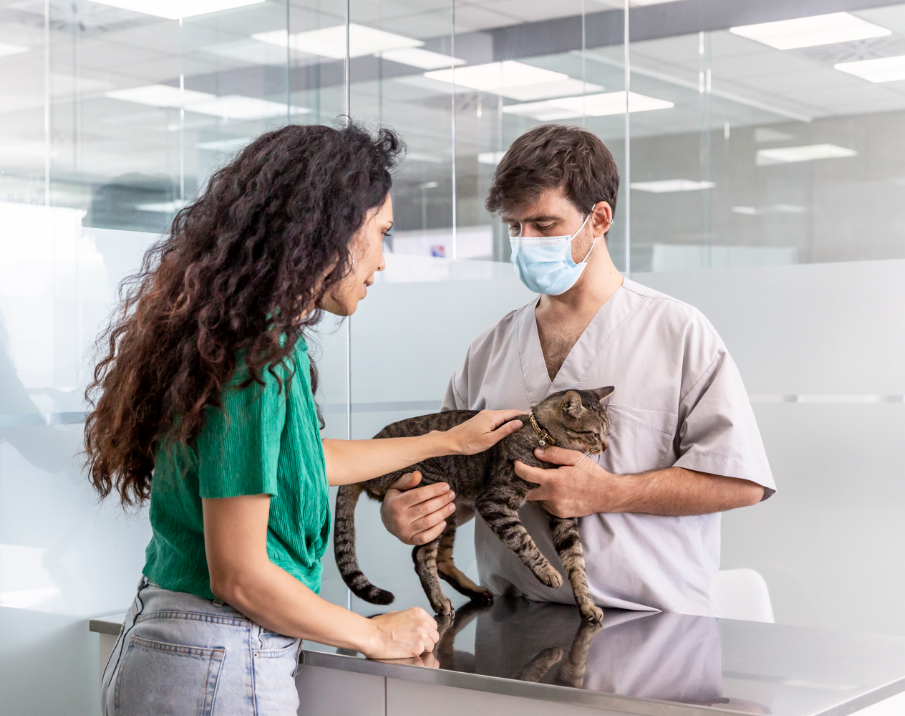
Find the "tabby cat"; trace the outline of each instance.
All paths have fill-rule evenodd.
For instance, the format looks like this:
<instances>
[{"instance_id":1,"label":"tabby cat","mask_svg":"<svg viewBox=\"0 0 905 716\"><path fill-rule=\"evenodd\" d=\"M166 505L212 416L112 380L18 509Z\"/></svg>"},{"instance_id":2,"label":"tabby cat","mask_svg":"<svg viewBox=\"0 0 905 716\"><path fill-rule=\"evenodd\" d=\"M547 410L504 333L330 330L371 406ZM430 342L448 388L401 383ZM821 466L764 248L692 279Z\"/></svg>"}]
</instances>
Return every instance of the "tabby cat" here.
<instances>
[{"instance_id":1,"label":"tabby cat","mask_svg":"<svg viewBox=\"0 0 905 716\"><path fill-rule=\"evenodd\" d=\"M334 543L337 566L345 582L355 595L370 603L384 605L391 603L395 595L372 585L359 568L355 548L354 512L361 491L381 502L390 486L406 472L421 471L423 484L447 482L456 495L457 512L476 510L495 534L528 567L542 584L555 588L562 585L562 575L544 557L519 520L518 511L535 485L516 476L512 461L517 460L536 467L555 467L536 459L533 450L539 446L554 445L584 453L586 457L606 451L610 420L603 402L615 389L608 387L592 390L569 390L553 394L519 418L524 426L482 454L466 456L446 456L429 459L406 468L362 483L340 487L337 494ZM413 549L414 567L432 607L438 614L453 614L453 602L442 592L440 577L449 582L456 590L475 601L492 602L492 591L474 583L454 565L452 554L457 522L451 518L439 538ZM600 622L604 613L591 601L576 518L562 519L549 515L553 543L569 577L583 619ZM478 411L452 411L412 418L386 426L375 438L418 436L434 430L445 431L476 415Z\"/></svg>"}]
</instances>

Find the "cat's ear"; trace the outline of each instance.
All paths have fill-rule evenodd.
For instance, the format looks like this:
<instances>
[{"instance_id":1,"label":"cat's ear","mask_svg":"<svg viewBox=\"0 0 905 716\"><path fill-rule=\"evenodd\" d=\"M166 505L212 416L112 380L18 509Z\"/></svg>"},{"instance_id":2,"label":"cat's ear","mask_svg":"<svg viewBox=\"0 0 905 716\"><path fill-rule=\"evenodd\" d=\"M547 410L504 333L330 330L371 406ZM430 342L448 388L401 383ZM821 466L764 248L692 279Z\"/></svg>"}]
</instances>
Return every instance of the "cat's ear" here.
<instances>
[{"instance_id":1,"label":"cat's ear","mask_svg":"<svg viewBox=\"0 0 905 716\"><path fill-rule=\"evenodd\" d=\"M612 386L608 386L588 391L593 394L598 400L598 401L602 402L611 396L614 392L615 388Z\"/></svg>"},{"instance_id":2,"label":"cat's ear","mask_svg":"<svg viewBox=\"0 0 905 716\"><path fill-rule=\"evenodd\" d=\"M586 410L582 403L581 396L575 391L568 391L564 397L562 407L563 412L571 417L576 418L580 417Z\"/></svg>"}]
</instances>

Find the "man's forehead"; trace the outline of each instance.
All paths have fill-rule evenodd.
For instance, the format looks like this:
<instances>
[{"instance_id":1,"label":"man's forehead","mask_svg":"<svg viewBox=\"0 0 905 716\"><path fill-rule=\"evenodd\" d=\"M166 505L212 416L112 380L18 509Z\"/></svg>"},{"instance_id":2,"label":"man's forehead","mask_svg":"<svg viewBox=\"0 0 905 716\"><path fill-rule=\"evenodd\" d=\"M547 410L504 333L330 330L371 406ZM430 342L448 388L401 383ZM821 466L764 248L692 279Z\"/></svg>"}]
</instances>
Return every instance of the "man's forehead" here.
<instances>
[{"instance_id":1,"label":"man's forehead","mask_svg":"<svg viewBox=\"0 0 905 716\"><path fill-rule=\"evenodd\" d=\"M522 222L561 219L567 218L578 210L566 196L562 188L546 189L532 202L528 202L521 205L503 208L499 214L504 221L518 221Z\"/></svg>"}]
</instances>

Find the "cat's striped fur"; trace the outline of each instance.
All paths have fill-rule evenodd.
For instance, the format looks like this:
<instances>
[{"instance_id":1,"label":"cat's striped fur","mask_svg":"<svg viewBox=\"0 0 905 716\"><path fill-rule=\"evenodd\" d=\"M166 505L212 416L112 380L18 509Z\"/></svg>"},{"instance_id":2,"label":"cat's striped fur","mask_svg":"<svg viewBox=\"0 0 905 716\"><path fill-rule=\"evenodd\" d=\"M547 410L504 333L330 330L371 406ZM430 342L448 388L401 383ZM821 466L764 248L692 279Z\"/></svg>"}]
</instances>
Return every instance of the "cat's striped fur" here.
<instances>
[{"instance_id":1,"label":"cat's striped fur","mask_svg":"<svg viewBox=\"0 0 905 716\"><path fill-rule=\"evenodd\" d=\"M354 512L361 492L381 502L391 485L406 472L421 471L423 484L447 482L456 495L457 512L476 510L492 530L545 585L556 588L562 584L562 576L541 553L519 520L518 511L535 485L518 478L512 465L515 459L537 467L554 467L538 460L533 453L539 442L539 435L524 414L522 428L483 454L433 458L367 482L340 487L337 495L334 544L337 565L346 584L360 598L374 604L390 604L394 598L392 594L371 584L359 568L355 550ZM603 401L613 392L612 386L595 390L570 390L553 394L531 410L538 424L560 447L579 451L588 455L602 453L607 447L606 433L610 423ZM494 598L490 590L475 584L455 566L452 555L457 520L450 518L443 533L432 542L413 548L415 568L429 601L438 614L452 614L454 605L441 589L440 578L446 580L458 591L472 599L489 602ZM593 602L588 589L583 555L576 519L563 519L550 515L553 543L563 563L583 618L593 621L602 620L603 613ZM376 438L416 436L435 430L445 431L476 415L476 411L450 411L408 419L389 425L377 434Z\"/></svg>"}]
</instances>

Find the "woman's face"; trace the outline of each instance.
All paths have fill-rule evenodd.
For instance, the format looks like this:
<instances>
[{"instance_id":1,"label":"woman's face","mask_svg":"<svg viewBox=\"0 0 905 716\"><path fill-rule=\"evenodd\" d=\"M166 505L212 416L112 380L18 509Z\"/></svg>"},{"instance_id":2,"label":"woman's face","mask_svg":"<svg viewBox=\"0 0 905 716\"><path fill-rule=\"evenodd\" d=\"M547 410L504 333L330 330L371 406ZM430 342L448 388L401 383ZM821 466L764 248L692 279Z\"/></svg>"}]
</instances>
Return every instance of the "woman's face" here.
<instances>
[{"instance_id":1,"label":"woman's face","mask_svg":"<svg viewBox=\"0 0 905 716\"><path fill-rule=\"evenodd\" d=\"M360 300L367 296L367 289L374 281L374 272L384 270L383 241L393 224L392 201L388 193L382 206L372 209L368 213L362 226L352 239L350 246L354 261L351 271L321 300L321 308L337 316L348 316L354 313Z\"/></svg>"}]
</instances>

